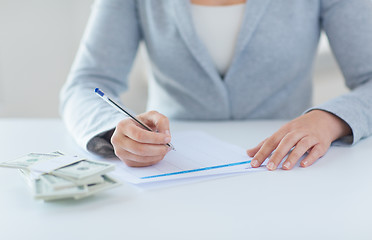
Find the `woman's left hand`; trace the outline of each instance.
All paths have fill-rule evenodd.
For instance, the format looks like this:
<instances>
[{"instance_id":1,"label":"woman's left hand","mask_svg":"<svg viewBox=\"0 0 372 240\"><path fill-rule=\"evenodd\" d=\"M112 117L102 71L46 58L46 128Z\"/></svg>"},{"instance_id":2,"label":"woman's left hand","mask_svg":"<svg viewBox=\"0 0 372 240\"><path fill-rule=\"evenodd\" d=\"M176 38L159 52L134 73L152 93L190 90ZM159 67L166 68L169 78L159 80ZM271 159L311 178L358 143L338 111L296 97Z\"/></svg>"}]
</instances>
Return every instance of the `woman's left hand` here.
<instances>
[{"instance_id":1,"label":"woman's left hand","mask_svg":"<svg viewBox=\"0 0 372 240\"><path fill-rule=\"evenodd\" d=\"M309 154L299 163L303 167L308 167L325 154L333 141L341 137L351 134L351 129L343 120L332 114L321 110L313 110L287 123L271 136L263 141L254 148L247 150L247 154L253 158L251 163L252 167L258 167L272 154L266 166L270 170L275 170L289 152L288 157L283 164L281 168L288 170L294 167L301 157L306 153Z\"/></svg>"}]
</instances>

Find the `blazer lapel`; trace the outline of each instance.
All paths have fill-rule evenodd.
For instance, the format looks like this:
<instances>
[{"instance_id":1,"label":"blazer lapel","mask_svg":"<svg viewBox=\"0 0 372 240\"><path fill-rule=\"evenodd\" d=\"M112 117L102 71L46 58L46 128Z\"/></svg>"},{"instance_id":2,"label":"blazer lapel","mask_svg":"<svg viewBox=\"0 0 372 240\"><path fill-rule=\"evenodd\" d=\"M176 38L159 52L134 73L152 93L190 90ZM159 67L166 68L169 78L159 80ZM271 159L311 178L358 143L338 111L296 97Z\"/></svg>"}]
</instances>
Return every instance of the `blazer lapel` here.
<instances>
[{"instance_id":1,"label":"blazer lapel","mask_svg":"<svg viewBox=\"0 0 372 240\"><path fill-rule=\"evenodd\" d=\"M175 14L175 19L182 38L185 42L191 53L212 79L223 87L223 83L222 79L214 65L212 60L207 50L202 42L198 37L194 26L190 11L190 0L178 0L176 1L170 1L174 4ZM228 78L234 70L234 65L238 64L237 62L242 51L249 42L259 22L271 0L247 0L245 12L234 54L233 60L224 78L224 79L228 79Z\"/></svg>"},{"instance_id":2,"label":"blazer lapel","mask_svg":"<svg viewBox=\"0 0 372 240\"><path fill-rule=\"evenodd\" d=\"M271 0L247 0L244 18L241 27L234 52L234 56L230 66L225 76L226 82L234 70L234 66L238 64L239 57L243 50L249 42L253 34L259 23L261 18L265 12Z\"/></svg>"},{"instance_id":3,"label":"blazer lapel","mask_svg":"<svg viewBox=\"0 0 372 240\"><path fill-rule=\"evenodd\" d=\"M177 0L175 1L171 1L174 5L175 13L174 17L179 31L182 38L186 44L189 50L202 67L212 79L221 83L222 79L214 65L212 60L206 48L198 36L196 32L190 11L190 0Z\"/></svg>"}]
</instances>

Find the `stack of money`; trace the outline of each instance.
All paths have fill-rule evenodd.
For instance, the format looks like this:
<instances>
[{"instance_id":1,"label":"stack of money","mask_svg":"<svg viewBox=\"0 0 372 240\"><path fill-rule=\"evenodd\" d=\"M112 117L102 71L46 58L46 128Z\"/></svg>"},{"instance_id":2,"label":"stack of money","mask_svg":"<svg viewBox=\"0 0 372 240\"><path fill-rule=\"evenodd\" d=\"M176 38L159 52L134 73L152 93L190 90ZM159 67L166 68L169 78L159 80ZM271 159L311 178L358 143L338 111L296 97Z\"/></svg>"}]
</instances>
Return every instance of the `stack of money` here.
<instances>
[{"instance_id":1,"label":"stack of money","mask_svg":"<svg viewBox=\"0 0 372 240\"><path fill-rule=\"evenodd\" d=\"M66 155L60 152L53 152L51 153L31 153L16 159L0 163L0 167L7 167L19 169L21 173L25 178L32 191L35 198L47 201L63 199L69 198L80 199L94 194L120 185L118 181L106 174L115 169L112 164L80 158L77 156L72 156Z\"/></svg>"}]
</instances>

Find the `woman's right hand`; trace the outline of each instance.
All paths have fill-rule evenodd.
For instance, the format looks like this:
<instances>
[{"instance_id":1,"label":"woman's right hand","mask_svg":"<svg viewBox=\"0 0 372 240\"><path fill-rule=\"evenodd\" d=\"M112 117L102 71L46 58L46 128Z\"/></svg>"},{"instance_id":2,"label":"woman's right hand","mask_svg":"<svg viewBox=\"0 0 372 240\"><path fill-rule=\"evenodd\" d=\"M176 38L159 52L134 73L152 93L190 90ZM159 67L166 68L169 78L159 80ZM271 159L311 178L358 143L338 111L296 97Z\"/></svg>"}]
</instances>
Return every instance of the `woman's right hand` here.
<instances>
[{"instance_id":1,"label":"woman's right hand","mask_svg":"<svg viewBox=\"0 0 372 240\"><path fill-rule=\"evenodd\" d=\"M153 132L148 131L136 123L130 118L125 119L119 122L111 138L111 142L114 148L116 156L127 165L133 167L141 167L153 165L161 161L169 150L171 149L165 144L170 143L171 139L169 128L169 121L167 117L155 111L151 111L144 113L137 116L139 120L151 128Z\"/></svg>"}]
</instances>

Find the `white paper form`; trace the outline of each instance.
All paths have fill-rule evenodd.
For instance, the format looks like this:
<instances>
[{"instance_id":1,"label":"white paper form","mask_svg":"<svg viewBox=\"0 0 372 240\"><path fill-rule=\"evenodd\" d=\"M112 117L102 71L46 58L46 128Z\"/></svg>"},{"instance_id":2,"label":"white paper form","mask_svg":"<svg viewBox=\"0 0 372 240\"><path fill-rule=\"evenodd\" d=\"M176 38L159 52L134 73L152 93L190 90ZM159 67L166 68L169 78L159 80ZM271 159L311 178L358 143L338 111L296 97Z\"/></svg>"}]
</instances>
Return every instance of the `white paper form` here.
<instances>
[{"instance_id":1,"label":"white paper form","mask_svg":"<svg viewBox=\"0 0 372 240\"><path fill-rule=\"evenodd\" d=\"M193 131L191 132L184 132L174 133L172 137L172 143L177 151L170 151L161 162L153 166L137 168L129 167L118 161L116 164L115 176L126 182L137 183L144 183L161 181L175 179L186 178L236 172L255 171L250 165L251 158L247 156L245 149L229 143L224 142L205 133Z\"/></svg>"}]
</instances>

